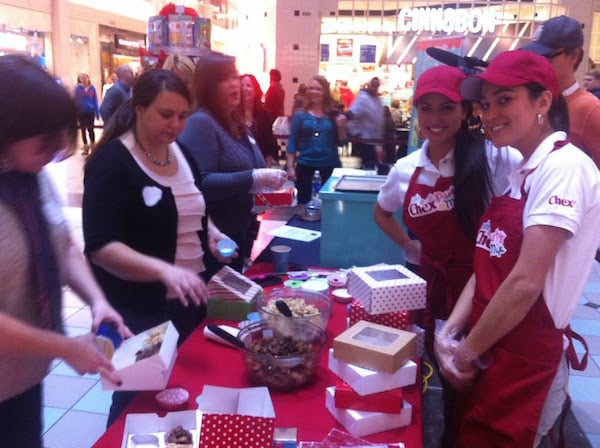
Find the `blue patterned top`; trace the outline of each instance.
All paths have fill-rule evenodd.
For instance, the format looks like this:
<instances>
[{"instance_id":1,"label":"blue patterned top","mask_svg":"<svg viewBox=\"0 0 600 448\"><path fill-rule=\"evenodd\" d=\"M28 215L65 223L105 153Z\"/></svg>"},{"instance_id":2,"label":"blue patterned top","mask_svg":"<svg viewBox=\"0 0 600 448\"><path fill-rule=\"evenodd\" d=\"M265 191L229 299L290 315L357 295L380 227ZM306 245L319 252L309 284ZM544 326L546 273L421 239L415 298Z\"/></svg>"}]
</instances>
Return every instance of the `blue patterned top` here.
<instances>
[{"instance_id":1,"label":"blue patterned top","mask_svg":"<svg viewBox=\"0 0 600 448\"><path fill-rule=\"evenodd\" d=\"M318 117L306 111L301 110L296 112L292 119L290 131L290 135L287 147L287 152L296 153L298 151L297 162L303 165L311 167L321 167L328 166L337 167L341 166L337 148L337 128L333 120L327 116L322 116Z\"/></svg>"}]
</instances>

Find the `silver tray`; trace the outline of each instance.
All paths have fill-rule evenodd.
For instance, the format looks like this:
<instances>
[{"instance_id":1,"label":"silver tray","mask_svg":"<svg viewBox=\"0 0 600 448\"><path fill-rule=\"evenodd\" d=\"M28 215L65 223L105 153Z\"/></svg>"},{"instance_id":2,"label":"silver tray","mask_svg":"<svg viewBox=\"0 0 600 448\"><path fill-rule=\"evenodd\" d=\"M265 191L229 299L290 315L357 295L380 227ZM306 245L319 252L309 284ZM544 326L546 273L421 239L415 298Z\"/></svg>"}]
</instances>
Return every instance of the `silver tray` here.
<instances>
[{"instance_id":1,"label":"silver tray","mask_svg":"<svg viewBox=\"0 0 600 448\"><path fill-rule=\"evenodd\" d=\"M342 175L335 185L334 187L335 191L348 192L355 192L378 193L387 178L386 176L376 175L361 176L353 175Z\"/></svg>"}]
</instances>

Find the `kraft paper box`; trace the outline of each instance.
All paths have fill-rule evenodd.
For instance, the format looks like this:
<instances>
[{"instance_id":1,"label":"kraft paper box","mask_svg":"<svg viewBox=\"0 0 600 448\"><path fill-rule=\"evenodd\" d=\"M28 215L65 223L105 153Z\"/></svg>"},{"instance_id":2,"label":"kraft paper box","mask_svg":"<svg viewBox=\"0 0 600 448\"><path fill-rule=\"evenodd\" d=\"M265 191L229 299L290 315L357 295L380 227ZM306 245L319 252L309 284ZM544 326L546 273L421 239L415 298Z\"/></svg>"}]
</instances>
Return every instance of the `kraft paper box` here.
<instances>
[{"instance_id":1,"label":"kraft paper box","mask_svg":"<svg viewBox=\"0 0 600 448\"><path fill-rule=\"evenodd\" d=\"M248 313L255 311L255 299L262 291L262 287L253 281L228 266L223 266L211 279L208 283L209 293L209 299L207 305L207 317L215 319L221 319L237 321L245 320Z\"/></svg>"},{"instance_id":2,"label":"kraft paper box","mask_svg":"<svg viewBox=\"0 0 600 448\"><path fill-rule=\"evenodd\" d=\"M357 437L360 437L409 425L412 420L412 407L409 402L403 401L402 409L400 413L390 414L391 413L372 412L335 408L334 393L335 389L333 386L326 389L326 407L339 423L343 425L350 434Z\"/></svg>"},{"instance_id":3,"label":"kraft paper box","mask_svg":"<svg viewBox=\"0 0 600 448\"><path fill-rule=\"evenodd\" d=\"M388 265L382 264L368 267L353 268L350 272L348 282L348 290L351 296L360 302L367 313L377 314L425 308L426 302L426 281L401 265Z\"/></svg>"},{"instance_id":4,"label":"kraft paper box","mask_svg":"<svg viewBox=\"0 0 600 448\"><path fill-rule=\"evenodd\" d=\"M415 333L389 327L365 321L359 321L336 337L333 341L333 354L336 359L381 372L394 373L416 354L416 337Z\"/></svg>"},{"instance_id":5,"label":"kraft paper box","mask_svg":"<svg viewBox=\"0 0 600 448\"><path fill-rule=\"evenodd\" d=\"M112 357L112 362L116 369L116 373L121 377L122 383L119 387L101 375L102 388L106 390L118 390L122 391L133 390L160 390L165 389L177 356L177 342L179 334L172 323L169 321L147 330L123 341Z\"/></svg>"},{"instance_id":6,"label":"kraft paper box","mask_svg":"<svg viewBox=\"0 0 600 448\"><path fill-rule=\"evenodd\" d=\"M334 402L336 408L347 409L352 409L361 411L391 413L400 413L402 409L402 388L397 388L386 391L360 396L350 385L338 378L336 384L334 394Z\"/></svg>"},{"instance_id":7,"label":"kraft paper box","mask_svg":"<svg viewBox=\"0 0 600 448\"><path fill-rule=\"evenodd\" d=\"M136 414L128 414L126 417L125 425L121 448L131 448L143 446L149 446L164 447L165 434L175 427L180 426L187 430L191 433L193 440L192 446L197 447L199 442L200 418L200 413L196 410L168 412L163 418L154 413Z\"/></svg>"},{"instance_id":8,"label":"kraft paper box","mask_svg":"<svg viewBox=\"0 0 600 448\"><path fill-rule=\"evenodd\" d=\"M401 311L378 314L368 314L359 301L353 300L350 305L349 310L349 324L352 325L361 320L367 321L399 329L406 330L409 323L409 314L405 311Z\"/></svg>"},{"instance_id":9,"label":"kraft paper box","mask_svg":"<svg viewBox=\"0 0 600 448\"><path fill-rule=\"evenodd\" d=\"M205 385L202 394L197 397L198 408L202 413L200 441L199 448L231 447L240 446L240 441L244 441L244 447L253 448L264 448L273 446L275 413L268 388L264 387L238 388L230 388Z\"/></svg>"},{"instance_id":10,"label":"kraft paper box","mask_svg":"<svg viewBox=\"0 0 600 448\"><path fill-rule=\"evenodd\" d=\"M417 364L411 360L407 361L402 367L395 372L391 374L379 372L335 359L333 355L333 349L330 349L328 367L332 371L342 380L351 386L358 395L363 396L382 392L415 384L417 377Z\"/></svg>"}]
</instances>

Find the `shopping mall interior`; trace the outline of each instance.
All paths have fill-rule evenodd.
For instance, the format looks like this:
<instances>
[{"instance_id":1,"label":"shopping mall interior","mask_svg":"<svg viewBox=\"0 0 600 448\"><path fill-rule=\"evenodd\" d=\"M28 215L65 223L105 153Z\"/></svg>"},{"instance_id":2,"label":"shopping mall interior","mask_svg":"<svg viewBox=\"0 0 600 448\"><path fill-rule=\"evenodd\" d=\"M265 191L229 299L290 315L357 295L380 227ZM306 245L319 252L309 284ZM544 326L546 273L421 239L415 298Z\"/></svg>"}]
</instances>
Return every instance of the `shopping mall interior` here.
<instances>
[{"instance_id":1,"label":"shopping mall interior","mask_svg":"<svg viewBox=\"0 0 600 448\"><path fill-rule=\"evenodd\" d=\"M118 65L128 64L138 73L157 64L166 54L181 54L197 60L207 48L236 56L239 73L253 73L265 91L269 86L269 70L279 68L286 93L285 112L291 111L293 96L299 86L316 74L326 76L338 96L343 88L356 92L375 75L382 80L380 91L386 104L398 107L406 128L410 119L414 81L419 72L436 62L426 56L426 48L437 47L460 55L489 61L501 51L518 48L531 40L536 30L544 20L564 13L583 23L585 60L576 74L580 83L585 71L600 67L600 0L286 0L199 0L174 2L196 12L198 17L190 26L194 38L187 43L170 44L172 29L165 29L160 37L152 21L169 2L164 0L0 0L0 55L18 53L34 57L66 87L73 88L80 73L87 73L99 92ZM79 448L91 446L103 434L111 395L102 389L97 375L80 376L63 362L55 362L44 383L44 428L46 448ZM568 385L573 402L569 423L569 433L576 444L571 446L600 448L600 264L595 262L572 323L573 328L587 338L591 359L584 372L572 372ZM65 213L81 244L81 202L83 157L77 153L65 161L52 166L51 170L65 203ZM63 315L68 334L77 335L87 332L91 323L89 308L67 289ZM293 215L293 210L287 209L265 214L260 250L270 241L269 231L286 223ZM435 448L434 439L439 428L432 423L431 434L424 436L425 448ZM433 409L440 393L439 383L436 394L425 397L425 405ZM344 167L355 167L357 162L343 153ZM198 32L200 20L205 26Z\"/></svg>"}]
</instances>

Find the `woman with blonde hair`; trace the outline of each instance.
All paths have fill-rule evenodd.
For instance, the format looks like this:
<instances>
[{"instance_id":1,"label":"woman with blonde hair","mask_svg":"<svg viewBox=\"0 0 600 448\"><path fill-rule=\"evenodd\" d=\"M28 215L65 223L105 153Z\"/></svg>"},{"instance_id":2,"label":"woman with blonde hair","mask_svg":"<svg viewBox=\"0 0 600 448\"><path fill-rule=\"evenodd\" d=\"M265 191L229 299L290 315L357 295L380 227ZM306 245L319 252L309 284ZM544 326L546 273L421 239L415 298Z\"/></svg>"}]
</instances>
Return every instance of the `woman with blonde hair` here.
<instances>
[{"instance_id":1,"label":"woman with blonde hair","mask_svg":"<svg viewBox=\"0 0 600 448\"><path fill-rule=\"evenodd\" d=\"M296 112L292 118L289 141L287 147L287 167L288 179L296 181L296 187L298 191L298 213L301 218L304 214L306 204L311 200L312 184L312 178L315 171L319 170L323 184L329 179L335 167L341 167L338 151L338 145L346 139L346 117L334 108L334 101L331 94L330 85L326 78L317 75L310 80L302 108Z\"/></svg>"},{"instance_id":2,"label":"woman with blonde hair","mask_svg":"<svg viewBox=\"0 0 600 448\"><path fill-rule=\"evenodd\" d=\"M75 97L78 109L78 119L81 130L81 134L83 143L82 154L86 156L93 147L95 143L95 138L94 121L100 117L99 113L98 96L95 88L91 83L89 75L82 73L78 77L78 83L75 89ZM89 144L88 141L88 134L89 136Z\"/></svg>"},{"instance_id":3,"label":"woman with blonde hair","mask_svg":"<svg viewBox=\"0 0 600 448\"><path fill-rule=\"evenodd\" d=\"M167 57L164 62L162 67L163 69L172 71L180 77L188 87L191 92L193 80L195 67L194 63L188 56L184 55L172 54Z\"/></svg>"}]
</instances>

